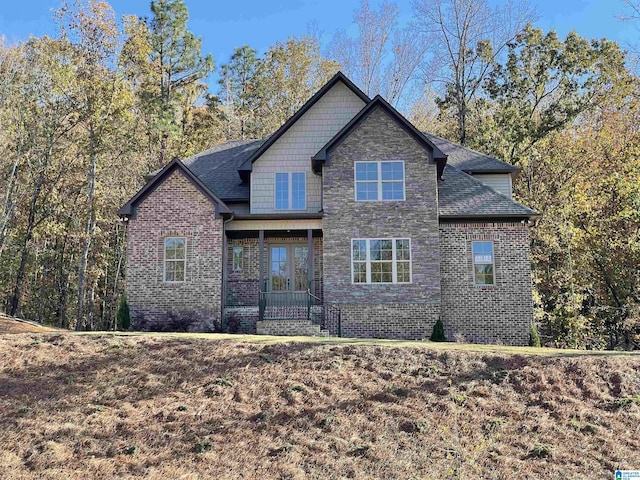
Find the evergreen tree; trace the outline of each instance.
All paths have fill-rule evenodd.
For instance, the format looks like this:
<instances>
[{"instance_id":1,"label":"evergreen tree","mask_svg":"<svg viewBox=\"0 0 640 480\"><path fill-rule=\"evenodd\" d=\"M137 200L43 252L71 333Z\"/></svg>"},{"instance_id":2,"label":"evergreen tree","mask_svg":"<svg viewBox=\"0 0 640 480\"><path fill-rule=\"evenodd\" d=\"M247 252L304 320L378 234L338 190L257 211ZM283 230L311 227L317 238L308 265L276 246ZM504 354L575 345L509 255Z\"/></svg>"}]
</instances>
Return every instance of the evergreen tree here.
<instances>
[{"instance_id":1,"label":"evergreen tree","mask_svg":"<svg viewBox=\"0 0 640 480\"><path fill-rule=\"evenodd\" d=\"M151 48L150 57L153 75L145 93L146 106L153 119L153 127L160 135L160 146L158 166L162 166L166 161L171 135L180 135L184 129L184 119L197 99L206 89L202 83L214 68L212 55L202 55L201 50L202 40L187 29L188 10L183 0L158 0L151 3L152 18L148 21L149 43Z\"/></svg>"},{"instance_id":2,"label":"evergreen tree","mask_svg":"<svg viewBox=\"0 0 640 480\"><path fill-rule=\"evenodd\" d=\"M123 330L128 330L130 327L130 311L126 296L124 293L121 297L120 302L116 316L118 329Z\"/></svg>"},{"instance_id":3,"label":"evergreen tree","mask_svg":"<svg viewBox=\"0 0 640 480\"><path fill-rule=\"evenodd\" d=\"M227 125L227 138L258 138L263 135L261 118L265 89L264 62L258 56L256 50L245 45L235 49L229 62L222 65L219 82L220 86L220 94Z\"/></svg>"},{"instance_id":4,"label":"evergreen tree","mask_svg":"<svg viewBox=\"0 0 640 480\"><path fill-rule=\"evenodd\" d=\"M444 330L444 326L442 320L438 319L434 325L432 333L429 341L438 342L446 342L446 336Z\"/></svg>"}]
</instances>

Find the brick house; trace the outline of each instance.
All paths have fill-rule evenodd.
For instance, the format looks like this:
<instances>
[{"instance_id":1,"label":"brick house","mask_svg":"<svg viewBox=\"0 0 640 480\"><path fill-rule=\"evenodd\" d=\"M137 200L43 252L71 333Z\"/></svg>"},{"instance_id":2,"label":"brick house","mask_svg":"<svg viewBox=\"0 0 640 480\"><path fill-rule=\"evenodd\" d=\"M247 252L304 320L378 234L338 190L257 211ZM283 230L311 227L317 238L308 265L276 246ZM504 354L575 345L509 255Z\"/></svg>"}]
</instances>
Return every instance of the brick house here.
<instances>
[{"instance_id":1,"label":"brick house","mask_svg":"<svg viewBox=\"0 0 640 480\"><path fill-rule=\"evenodd\" d=\"M183 161L175 159L158 172L118 213L128 224L127 292L133 319L143 319L149 329L167 321L169 312L180 312L198 320L193 328L210 329L221 321L242 331L270 334L332 334L341 336L427 339L437 319L442 318L449 340L461 336L472 342L526 344L532 317L532 304L528 222L536 212L511 200L511 181L518 168L427 133L420 132L380 96L371 99L339 72L276 132L267 139L229 141Z\"/></svg>"}]
</instances>

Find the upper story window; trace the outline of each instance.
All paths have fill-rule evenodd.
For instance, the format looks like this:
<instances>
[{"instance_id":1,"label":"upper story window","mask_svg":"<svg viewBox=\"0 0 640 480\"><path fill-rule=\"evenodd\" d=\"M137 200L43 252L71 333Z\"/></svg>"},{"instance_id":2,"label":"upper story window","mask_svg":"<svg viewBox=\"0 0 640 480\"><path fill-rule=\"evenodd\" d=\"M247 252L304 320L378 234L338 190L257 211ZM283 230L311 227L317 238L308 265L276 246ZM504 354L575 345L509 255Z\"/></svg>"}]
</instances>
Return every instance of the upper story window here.
<instances>
[{"instance_id":1,"label":"upper story window","mask_svg":"<svg viewBox=\"0 0 640 480\"><path fill-rule=\"evenodd\" d=\"M164 241L164 282L173 283L185 282L186 260L186 239L181 237L167 237Z\"/></svg>"},{"instance_id":2,"label":"upper story window","mask_svg":"<svg viewBox=\"0 0 640 480\"><path fill-rule=\"evenodd\" d=\"M233 250L233 270L236 271L241 271L243 268L243 247L234 247Z\"/></svg>"},{"instance_id":3,"label":"upper story window","mask_svg":"<svg viewBox=\"0 0 640 480\"><path fill-rule=\"evenodd\" d=\"M376 161L374 162L355 162L355 196L356 201L382 201L405 200L405 186L404 161Z\"/></svg>"},{"instance_id":4,"label":"upper story window","mask_svg":"<svg viewBox=\"0 0 640 480\"><path fill-rule=\"evenodd\" d=\"M306 210L306 172L277 172L275 175L275 204L274 206L276 210Z\"/></svg>"},{"instance_id":5,"label":"upper story window","mask_svg":"<svg viewBox=\"0 0 640 480\"><path fill-rule=\"evenodd\" d=\"M472 248L474 275L474 285L495 285L494 270L494 246L492 241L474 241L472 244Z\"/></svg>"},{"instance_id":6,"label":"upper story window","mask_svg":"<svg viewBox=\"0 0 640 480\"><path fill-rule=\"evenodd\" d=\"M411 266L410 239L352 239L352 283L411 283Z\"/></svg>"}]
</instances>

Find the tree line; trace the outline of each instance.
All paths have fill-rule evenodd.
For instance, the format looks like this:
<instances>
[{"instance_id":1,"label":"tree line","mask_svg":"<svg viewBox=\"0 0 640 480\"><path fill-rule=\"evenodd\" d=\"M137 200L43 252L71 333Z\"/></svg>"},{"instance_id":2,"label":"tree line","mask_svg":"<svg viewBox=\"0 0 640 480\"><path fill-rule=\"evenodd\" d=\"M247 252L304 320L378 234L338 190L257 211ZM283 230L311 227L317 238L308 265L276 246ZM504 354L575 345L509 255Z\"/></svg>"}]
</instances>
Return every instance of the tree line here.
<instances>
[{"instance_id":1,"label":"tree line","mask_svg":"<svg viewBox=\"0 0 640 480\"><path fill-rule=\"evenodd\" d=\"M514 184L515 198L541 213L531 228L536 321L545 342L580 347L640 346L640 160L638 154L638 78L627 66L630 60L618 44L606 39L588 40L573 32L563 39L535 27L536 14L523 0L492 8L483 0L414 0L412 21L400 23L397 5L385 1L376 7L363 0L353 15L354 30L336 32L328 42L313 33L276 42L263 55L247 45L239 46L219 68L217 85L207 84L215 60L202 52L202 40L188 29L188 10L183 0L153 0L148 19L128 15L118 18L107 1L79 0L64 4L53 16L59 33L11 45L0 43L0 191L0 291L5 312L65 328L116 329L116 312L124 290L126 230L114 213L144 183L144 176L176 156L183 158L233 138L265 138L276 129L340 68L371 96L380 93L422 129L498 157L522 168Z\"/></svg>"}]
</instances>

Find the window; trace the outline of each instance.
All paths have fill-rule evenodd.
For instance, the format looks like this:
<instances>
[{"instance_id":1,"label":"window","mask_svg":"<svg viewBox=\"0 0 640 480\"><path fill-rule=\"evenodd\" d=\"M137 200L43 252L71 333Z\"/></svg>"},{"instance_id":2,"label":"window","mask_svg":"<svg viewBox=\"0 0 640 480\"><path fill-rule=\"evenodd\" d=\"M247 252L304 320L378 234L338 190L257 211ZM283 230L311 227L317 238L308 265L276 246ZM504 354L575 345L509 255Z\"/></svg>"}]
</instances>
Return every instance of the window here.
<instances>
[{"instance_id":1,"label":"window","mask_svg":"<svg viewBox=\"0 0 640 480\"><path fill-rule=\"evenodd\" d=\"M411 264L410 239L353 239L352 244L352 283L411 283Z\"/></svg>"},{"instance_id":2,"label":"window","mask_svg":"<svg viewBox=\"0 0 640 480\"><path fill-rule=\"evenodd\" d=\"M185 238L173 237L167 237L164 242L164 281L170 283L185 282L186 257Z\"/></svg>"},{"instance_id":3,"label":"window","mask_svg":"<svg viewBox=\"0 0 640 480\"><path fill-rule=\"evenodd\" d=\"M241 271L243 268L243 247L234 247L233 250L233 270L236 271Z\"/></svg>"},{"instance_id":4,"label":"window","mask_svg":"<svg viewBox=\"0 0 640 480\"><path fill-rule=\"evenodd\" d=\"M355 191L356 201L378 201L405 200L404 165L404 161L383 161L379 162L355 162Z\"/></svg>"},{"instance_id":5,"label":"window","mask_svg":"<svg viewBox=\"0 0 640 480\"><path fill-rule=\"evenodd\" d=\"M306 172L299 172L287 173L279 172L275 174L275 210L306 210Z\"/></svg>"},{"instance_id":6,"label":"window","mask_svg":"<svg viewBox=\"0 0 640 480\"><path fill-rule=\"evenodd\" d=\"M476 242L472 242L472 248L474 275L474 285L495 285L494 272L494 260L493 241L478 241Z\"/></svg>"}]
</instances>

